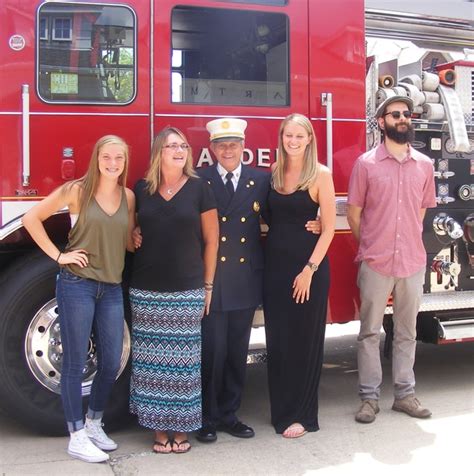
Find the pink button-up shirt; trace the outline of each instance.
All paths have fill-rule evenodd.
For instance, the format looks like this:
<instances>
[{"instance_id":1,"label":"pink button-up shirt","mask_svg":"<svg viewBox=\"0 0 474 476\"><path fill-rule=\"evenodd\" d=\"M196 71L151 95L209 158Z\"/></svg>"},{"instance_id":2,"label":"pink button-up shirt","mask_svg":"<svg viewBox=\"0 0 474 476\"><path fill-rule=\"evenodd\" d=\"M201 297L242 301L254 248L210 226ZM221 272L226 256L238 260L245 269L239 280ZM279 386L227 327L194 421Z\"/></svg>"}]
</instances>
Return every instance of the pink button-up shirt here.
<instances>
[{"instance_id":1,"label":"pink button-up shirt","mask_svg":"<svg viewBox=\"0 0 474 476\"><path fill-rule=\"evenodd\" d=\"M356 261L364 261L375 271L385 276L406 277L413 275L426 265L426 253L422 240L423 225L420 214L421 209L436 207L433 164L428 157L409 147L407 157L401 162L390 155L383 143L376 148L360 156L356 162L350 178L348 197L348 204L362 208L360 231L360 242Z\"/></svg>"}]
</instances>

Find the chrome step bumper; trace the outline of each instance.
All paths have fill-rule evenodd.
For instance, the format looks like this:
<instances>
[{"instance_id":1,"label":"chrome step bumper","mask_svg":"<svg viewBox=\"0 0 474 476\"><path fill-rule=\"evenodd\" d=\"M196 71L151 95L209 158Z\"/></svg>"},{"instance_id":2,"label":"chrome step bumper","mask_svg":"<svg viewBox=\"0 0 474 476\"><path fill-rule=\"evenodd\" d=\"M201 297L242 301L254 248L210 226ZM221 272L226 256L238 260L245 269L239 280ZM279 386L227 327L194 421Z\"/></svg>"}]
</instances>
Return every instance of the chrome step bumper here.
<instances>
[{"instance_id":1,"label":"chrome step bumper","mask_svg":"<svg viewBox=\"0 0 474 476\"><path fill-rule=\"evenodd\" d=\"M423 295L420 308L420 312L433 311L440 311L460 309L474 309L474 291L452 291L450 292L443 292L427 294ZM392 306L387 306L385 310L385 314L393 314Z\"/></svg>"},{"instance_id":2,"label":"chrome step bumper","mask_svg":"<svg viewBox=\"0 0 474 476\"><path fill-rule=\"evenodd\" d=\"M438 328L439 338L444 341L459 341L474 340L474 315L470 318L460 320L444 321L438 321Z\"/></svg>"}]
</instances>

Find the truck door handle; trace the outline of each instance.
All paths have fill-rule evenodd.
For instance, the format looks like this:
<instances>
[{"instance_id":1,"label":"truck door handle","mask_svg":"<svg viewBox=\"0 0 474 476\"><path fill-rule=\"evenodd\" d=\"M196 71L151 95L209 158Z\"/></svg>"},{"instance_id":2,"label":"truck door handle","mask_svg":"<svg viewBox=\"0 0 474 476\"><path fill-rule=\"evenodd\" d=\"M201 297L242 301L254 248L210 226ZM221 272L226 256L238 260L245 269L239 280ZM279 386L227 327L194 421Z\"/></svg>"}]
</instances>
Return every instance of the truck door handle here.
<instances>
[{"instance_id":1,"label":"truck door handle","mask_svg":"<svg viewBox=\"0 0 474 476\"><path fill-rule=\"evenodd\" d=\"M327 161L326 166L333 172L333 98L332 93L321 93L321 100L322 106L326 106L326 133L327 155Z\"/></svg>"}]
</instances>

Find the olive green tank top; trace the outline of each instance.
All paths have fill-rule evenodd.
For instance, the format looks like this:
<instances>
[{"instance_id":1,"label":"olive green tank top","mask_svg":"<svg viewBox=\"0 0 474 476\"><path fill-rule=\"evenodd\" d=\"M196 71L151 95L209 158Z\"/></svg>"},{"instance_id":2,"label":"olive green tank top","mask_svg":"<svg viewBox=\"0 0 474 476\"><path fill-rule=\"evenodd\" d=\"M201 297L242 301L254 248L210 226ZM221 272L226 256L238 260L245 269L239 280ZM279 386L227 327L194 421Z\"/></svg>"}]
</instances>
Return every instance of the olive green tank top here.
<instances>
[{"instance_id":1,"label":"olive green tank top","mask_svg":"<svg viewBox=\"0 0 474 476\"><path fill-rule=\"evenodd\" d=\"M128 220L128 209L125 191L122 187L121 203L117 211L112 215L107 214L93 197L88 207L84 212L85 216L80 216L69 233L69 240L65 251L83 249L87 251L89 263L87 267L83 268L75 264L70 264L65 266L70 272L78 276L108 283L121 283L127 242Z\"/></svg>"}]
</instances>

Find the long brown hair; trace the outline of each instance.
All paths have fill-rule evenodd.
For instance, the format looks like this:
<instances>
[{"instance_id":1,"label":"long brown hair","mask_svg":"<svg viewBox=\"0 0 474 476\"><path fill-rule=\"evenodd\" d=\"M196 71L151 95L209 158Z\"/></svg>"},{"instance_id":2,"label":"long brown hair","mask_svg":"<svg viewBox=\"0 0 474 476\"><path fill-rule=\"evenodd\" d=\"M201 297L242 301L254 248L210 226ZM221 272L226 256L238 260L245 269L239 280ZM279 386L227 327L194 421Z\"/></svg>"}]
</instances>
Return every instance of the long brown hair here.
<instances>
[{"instance_id":1,"label":"long brown hair","mask_svg":"<svg viewBox=\"0 0 474 476\"><path fill-rule=\"evenodd\" d=\"M100 176L99 163L99 155L102 148L109 144L115 144L123 147L124 155L125 159L124 164L124 168L118 179L118 185L125 187L127 180L129 161L129 148L126 142L120 137L113 135L107 135L100 138L95 144L90 159L88 168L84 176L78 179L72 181L65 184L63 188L65 192L70 190L74 185L78 184L80 186L79 211L81 217L81 212L86 210L92 198L95 194L97 190Z\"/></svg>"},{"instance_id":2,"label":"long brown hair","mask_svg":"<svg viewBox=\"0 0 474 476\"><path fill-rule=\"evenodd\" d=\"M292 122L303 127L310 137L310 141L305 150L303 166L296 190L307 190L316 179L319 170L319 166L317 154L317 145L316 138L313 127L309 119L304 115L297 113L293 113L286 117L282 122L279 129L278 151L276 165L272 174L273 186L278 190L283 190L284 186L284 176L285 166L287 159L287 154L283 146L283 135L284 129L289 122Z\"/></svg>"},{"instance_id":3,"label":"long brown hair","mask_svg":"<svg viewBox=\"0 0 474 476\"><path fill-rule=\"evenodd\" d=\"M182 131L175 127L167 126L159 132L153 143L151 154L151 164L145 175L145 181L147 185L147 189L150 195L155 194L159 187L162 177L162 171L161 167L162 163L162 152L169 135L174 134L178 135L183 141L187 143L187 139ZM186 162L183 171L184 175L191 177L197 177L193 167L192 151L191 147L188 149Z\"/></svg>"}]
</instances>

